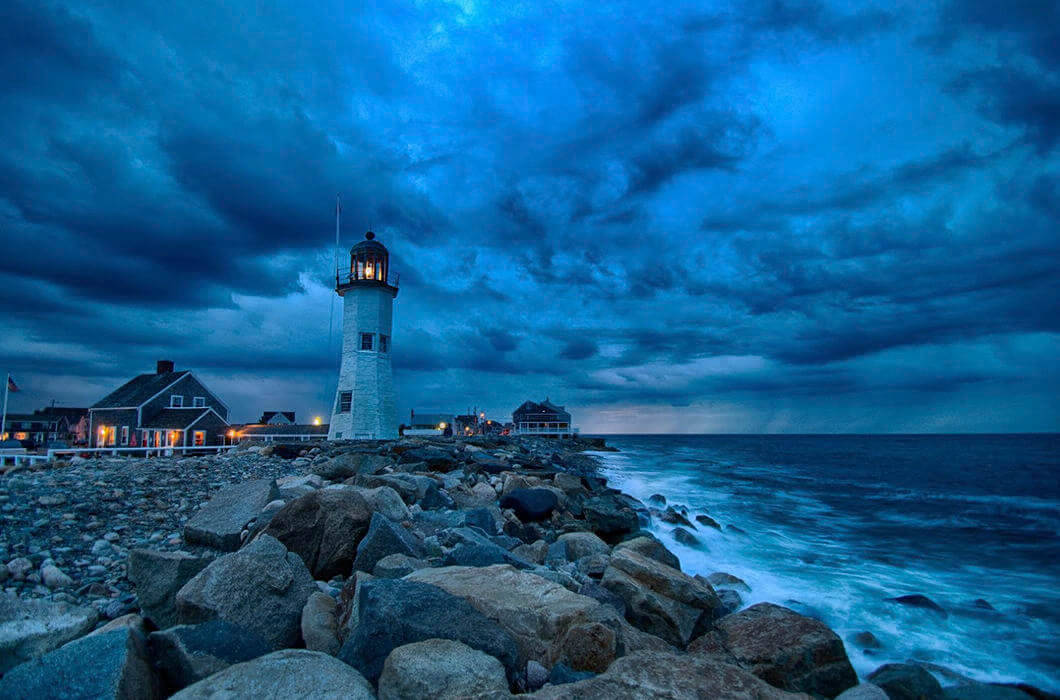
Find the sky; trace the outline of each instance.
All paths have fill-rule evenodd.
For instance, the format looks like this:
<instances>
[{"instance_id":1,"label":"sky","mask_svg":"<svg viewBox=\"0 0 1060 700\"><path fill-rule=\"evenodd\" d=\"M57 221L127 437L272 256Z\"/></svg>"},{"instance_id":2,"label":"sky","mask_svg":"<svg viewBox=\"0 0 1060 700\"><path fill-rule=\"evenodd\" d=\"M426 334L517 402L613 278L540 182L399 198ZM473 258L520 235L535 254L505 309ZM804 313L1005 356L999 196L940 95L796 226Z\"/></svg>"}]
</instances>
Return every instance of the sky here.
<instances>
[{"instance_id":1,"label":"sky","mask_svg":"<svg viewBox=\"0 0 1060 700\"><path fill-rule=\"evenodd\" d=\"M565 404L583 432L997 432L1060 431L1060 4L1044 0L832 3L821 0L741 0L737 2L456 2L276 3L6 0L0 9L0 362L23 389L11 397L11 410L91 404L162 357L196 373L232 407L232 421L254 420L263 410L297 410L300 419L329 414L338 369L340 304L333 293L335 196L343 199L342 249L375 230L401 276L392 345L398 412L479 409L502 419L527 398Z\"/></svg>"}]
</instances>

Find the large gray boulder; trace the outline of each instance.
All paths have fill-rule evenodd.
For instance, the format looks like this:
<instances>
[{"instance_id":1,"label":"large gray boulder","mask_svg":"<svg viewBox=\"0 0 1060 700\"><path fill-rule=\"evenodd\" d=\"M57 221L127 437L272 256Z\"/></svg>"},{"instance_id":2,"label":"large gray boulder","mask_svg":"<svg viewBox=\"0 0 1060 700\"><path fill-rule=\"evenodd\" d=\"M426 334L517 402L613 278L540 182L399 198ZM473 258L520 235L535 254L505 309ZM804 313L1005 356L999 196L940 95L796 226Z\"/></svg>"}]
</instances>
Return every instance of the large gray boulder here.
<instances>
[{"instance_id":1,"label":"large gray boulder","mask_svg":"<svg viewBox=\"0 0 1060 700\"><path fill-rule=\"evenodd\" d=\"M868 676L868 680L883 689L890 700L941 700L943 696L943 691L940 683L934 676L922 667L917 665L900 663L894 663L881 666Z\"/></svg>"},{"instance_id":2,"label":"large gray boulder","mask_svg":"<svg viewBox=\"0 0 1060 700\"><path fill-rule=\"evenodd\" d=\"M247 629L223 620L212 620L198 625L180 625L152 633L148 639L148 645L165 687L171 691L183 688L237 663L248 661L271 652L272 648L264 639Z\"/></svg>"},{"instance_id":3,"label":"large gray boulder","mask_svg":"<svg viewBox=\"0 0 1060 700\"><path fill-rule=\"evenodd\" d=\"M473 697L483 693L507 693L508 687L504 666L494 657L456 641L441 639L431 639L395 648L386 659L378 684L380 700L405 700L409 698L460 698Z\"/></svg>"},{"instance_id":4,"label":"large gray boulder","mask_svg":"<svg viewBox=\"0 0 1060 700\"><path fill-rule=\"evenodd\" d=\"M724 606L710 585L628 548L616 548L600 583L626 603L626 618L635 626L679 647L684 647L693 639L709 630L713 621L722 615Z\"/></svg>"},{"instance_id":5,"label":"large gray boulder","mask_svg":"<svg viewBox=\"0 0 1060 700\"><path fill-rule=\"evenodd\" d=\"M640 521L636 510L627 499L616 493L608 493L585 500L583 507L583 517L591 530L606 541L615 542L619 540L624 536L638 530L640 526Z\"/></svg>"},{"instance_id":6,"label":"large gray boulder","mask_svg":"<svg viewBox=\"0 0 1060 700\"><path fill-rule=\"evenodd\" d=\"M91 631L97 620L97 613L91 608L74 606L70 604L32 599L21 599L16 594L0 592L0 675L15 666L52 650Z\"/></svg>"},{"instance_id":7,"label":"large gray boulder","mask_svg":"<svg viewBox=\"0 0 1060 700\"><path fill-rule=\"evenodd\" d=\"M340 647L337 631L337 603L331 596L319 591L311 595L303 608L301 620L301 629L306 648L315 651L321 651L333 656L337 655Z\"/></svg>"},{"instance_id":8,"label":"large gray boulder","mask_svg":"<svg viewBox=\"0 0 1060 700\"><path fill-rule=\"evenodd\" d=\"M808 700L809 696L789 693L772 687L748 672L710 657L659 652L637 652L616 660L605 673L589 679L567 684L546 686L532 697L545 700L604 698L611 700L640 700L644 698L674 698L697 700Z\"/></svg>"},{"instance_id":9,"label":"large gray boulder","mask_svg":"<svg viewBox=\"0 0 1060 700\"><path fill-rule=\"evenodd\" d=\"M0 696L6 700L39 700L43 698L116 698L132 700L142 698L148 700L158 697L158 686L150 666L143 637L133 629L124 628L97 635L90 635L69 643L40 657L26 662L6 672L0 682Z\"/></svg>"},{"instance_id":10,"label":"large gray boulder","mask_svg":"<svg viewBox=\"0 0 1060 700\"><path fill-rule=\"evenodd\" d=\"M346 486L342 488L355 490L363 496L371 511L380 513L393 521L402 521L411 519L411 514L407 506L398 492L390 486L380 486L373 488L365 488L353 486Z\"/></svg>"},{"instance_id":11,"label":"large gray boulder","mask_svg":"<svg viewBox=\"0 0 1060 700\"><path fill-rule=\"evenodd\" d=\"M309 596L318 588L301 558L285 549L282 543L268 535L263 535L239 551L218 558L192 579L177 593L176 604L179 621L184 624L195 624L214 619L220 619L245 627L259 635L275 648L296 646L301 640L300 628L301 612Z\"/></svg>"},{"instance_id":12,"label":"large gray boulder","mask_svg":"<svg viewBox=\"0 0 1060 700\"><path fill-rule=\"evenodd\" d=\"M690 652L711 654L736 664L776 687L830 697L834 697L858 684L858 678L850 663L841 639L822 622L799 614L789 609L769 603L761 603L720 619L712 632L696 640L689 647Z\"/></svg>"},{"instance_id":13,"label":"large gray boulder","mask_svg":"<svg viewBox=\"0 0 1060 700\"><path fill-rule=\"evenodd\" d=\"M375 695L371 686L355 669L324 653L300 649L288 649L274 652L250 661L231 666L173 695L173 700L219 700L223 698L253 698L257 700L289 700L293 698L309 698L329 700L373 700Z\"/></svg>"},{"instance_id":14,"label":"large gray boulder","mask_svg":"<svg viewBox=\"0 0 1060 700\"><path fill-rule=\"evenodd\" d=\"M571 532L562 534L557 538L557 542L561 542L565 544L568 561L576 561L584 557L601 554L606 555L610 553L610 546L592 532Z\"/></svg>"},{"instance_id":15,"label":"large gray boulder","mask_svg":"<svg viewBox=\"0 0 1060 700\"><path fill-rule=\"evenodd\" d=\"M268 503L281 497L275 480L261 479L228 486L222 489L184 525L184 538L187 542L200 544L224 551L235 551L242 545L241 534L253 520L257 518Z\"/></svg>"},{"instance_id":16,"label":"large gray boulder","mask_svg":"<svg viewBox=\"0 0 1060 700\"><path fill-rule=\"evenodd\" d=\"M645 533L615 545L615 550L622 549L630 549L650 558L654 559L674 569L681 570L679 558L671 552L656 538L648 533Z\"/></svg>"},{"instance_id":17,"label":"large gray boulder","mask_svg":"<svg viewBox=\"0 0 1060 700\"><path fill-rule=\"evenodd\" d=\"M135 587L139 603L144 617L151 620L156 627L164 629L178 623L175 605L175 595L183 586L209 564L212 558L195 556L185 552L165 552L141 549L130 552L128 563L128 577Z\"/></svg>"},{"instance_id":18,"label":"large gray boulder","mask_svg":"<svg viewBox=\"0 0 1060 700\"><path fill-rule=\"evenodd\" d=\"M389 458L376 454L350 452L341 454L314 465L311 468L314 473L326 479L333 480L338 480L359 475L368 475L377 473L391 463Z\"/></svg>"},{"instance_id":19,"label":"large gray boulder","mask_svg":"<svg viewBox=\"0 0 1060 700\"><path fill-rule=\"evenodd\" d=\"M358 583L350 617L355 623L339 654L339 658L356 668L373 682L379 678L385 660L392 650L407 644L433 639L448 639L461 642L500 660L512 674L518 669L516 643L500 626L475 609L466 601L432 585L401 579L371 579Z\"/></svg>"},{"instance_id":20,"label":"large gray boulder","mask_svg":"<svg viewBox=\"0 0 1060 700\"><path fill-rule=\"evenodd\" d=\"M363 495L356 488L330 489L317 490L291 501L273 517L264 533L276 538L290 551L298 555L317 579L329 579L337 574L348 575L357 551L358 544L367 531L372 512Z\"/></svg>"},{"instance_id":21,"label":"large gray boulder","mask_svg":"<svg viewBox=\"0 0 1060 700\"><path fill-rule=\"evenodd\" d=\"M417 537L403 526L376 512L371 514L370 524L366 533L357 546L356 556L353 562L353 570L371 572L380 560L391 554L404 554L418 559L424 555L424 547Z\"/></svg>"}]
</instances>

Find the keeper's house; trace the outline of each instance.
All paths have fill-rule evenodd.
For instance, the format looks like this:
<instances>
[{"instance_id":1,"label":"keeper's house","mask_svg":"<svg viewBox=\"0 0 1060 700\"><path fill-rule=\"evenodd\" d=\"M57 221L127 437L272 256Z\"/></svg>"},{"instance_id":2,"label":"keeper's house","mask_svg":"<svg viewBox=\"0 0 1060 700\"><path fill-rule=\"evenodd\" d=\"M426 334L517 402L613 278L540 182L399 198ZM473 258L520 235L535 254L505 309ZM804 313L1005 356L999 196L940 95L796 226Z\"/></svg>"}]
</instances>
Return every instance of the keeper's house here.
<instances>
[{"instance_id":1,"label":"keeper's house","mask_svg":"<svg viewBox=\"0 0 1060 700\"><path fill-rule=\"evenodd\" d=\"M138 447L209 446L223 444L228 427L228 406L188 371L175 371L172 361L160 360L155 373L139 375L109 394L89 409L89 433L93 447Z\"/></svg>"},{"instance_id":2,"label":"keeper's house","mask_svg":"<svg viewBox=\"0 0 1060 700\"><path fill-rule=\"evenodd\" d=\"M543 402L526 401L513 412L513 420L514 428L510 434L517 435L533 435L545 437L572 437L578 435L578 429L573 427L571 421L571 414L562 407L551 403L547 397Z\"/></svg>"}]
</instances>

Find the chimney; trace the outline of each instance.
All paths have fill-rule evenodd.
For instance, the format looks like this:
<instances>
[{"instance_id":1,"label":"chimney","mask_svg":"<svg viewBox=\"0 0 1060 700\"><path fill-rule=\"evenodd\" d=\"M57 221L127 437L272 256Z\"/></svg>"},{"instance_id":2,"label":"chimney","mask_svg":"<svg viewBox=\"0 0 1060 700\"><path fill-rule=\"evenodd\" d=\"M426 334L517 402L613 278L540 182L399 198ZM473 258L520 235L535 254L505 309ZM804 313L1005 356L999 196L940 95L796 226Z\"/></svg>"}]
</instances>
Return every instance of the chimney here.
<instances>
[{"instance_id":1,"label":"chimney","mask_svg":"<svg viewBox=\"0 0 1060 700\"><path fill-rule=\"evenodd\" d=\"M157 360L157 366L156 373L160 375L174 372L174 365L173 361L167 360Z\"/></svg>"}]
</instances>

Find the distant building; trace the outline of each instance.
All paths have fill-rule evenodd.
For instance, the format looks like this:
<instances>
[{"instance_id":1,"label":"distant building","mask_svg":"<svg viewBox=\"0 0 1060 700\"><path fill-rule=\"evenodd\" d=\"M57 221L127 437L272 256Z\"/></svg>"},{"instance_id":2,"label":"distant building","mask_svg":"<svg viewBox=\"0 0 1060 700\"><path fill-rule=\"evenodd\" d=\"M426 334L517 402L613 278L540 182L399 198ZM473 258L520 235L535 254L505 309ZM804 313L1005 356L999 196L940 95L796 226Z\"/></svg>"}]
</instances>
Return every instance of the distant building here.
<instances>
[{"instance_id":1,"label":"distant building","mask_svg":"<svg viewBox=\"0 0 1060 700\"><path fill-rule=\"evenodd\" d=\"M454 430L455 415L445 413L417 413L414 409L410 414L410 421L404 430L404 435L408 436L425 435L444 435L448 431L451 435Z\"/></svg>"},{"instance_id":2,"label":"distant building","mask_svg":"<svg viewBox=\"0 0 1060 700\"><path fill-rule=\"evenodd\" d=\"M264 425L291 425L295 424L296 420L294 411L265 411L257 423Z\"/></svg>"},{"instance_id":3,"label":"distant building","mask_svg":"<svg viewBox=\"0 0 1060 700\"><path fill-rule=\"evenodd\" d=\"M99 447L122 446L157 447L182 446L208 446L222 444L228 425L228 407L219 397L208 389L189 370L175 371L172 361L159 360L155 374L140 374L106 396L89 409L89 433L92 445Z\"/></svg>"},{"instance_id":4,"label":"distant building","mask_svg":"<svg viewBox=\"0 0 1060 700\"><path fill-rule=\"evenodd\" d=\"M55 416L43 416L36 413L32 414L20 414L8 413L3 428L0 438L13 440L19 442L23 447L30 448L44 446L49 442L58 439L59 421Z\"/></svg>"},{"instance_id":5,"label":"distant building","mask_svg":"<svg viewBox=\"0 0 1060 700\"><path fill-rule=\"evenodd\" d=\"M55 440L72 445L88 445L89 424L88 408L52 406L36 410L33 414L56 419Z\"/></svg>"},{"instance_id":6,"label":"distant building","mask_svg":"<svg viewBox=\"0 0 1060 700\"><path fill-rule=\"evenodd\" d=\"M548 437L571 437L577 434L577 429L573 428L571 414L562 407L551 403L547 397L543 402L537 403L530 401L526 401L513 412L513 420L514 428L510 433L514 435L534 435Z\"/></svg>"},{"instance_id":7,"label":"distant building","mask_svg":"<svg viewBox=\"0 0 1060 700\"><path fill-rule=\"evenodd\" d=\"M291 442L325 440L328 434L329 424L285 424L253 424L241 426L232 426L229 431L229 436L233 442L253 441L270 442Z\"/></svg>"}]
</instances>

